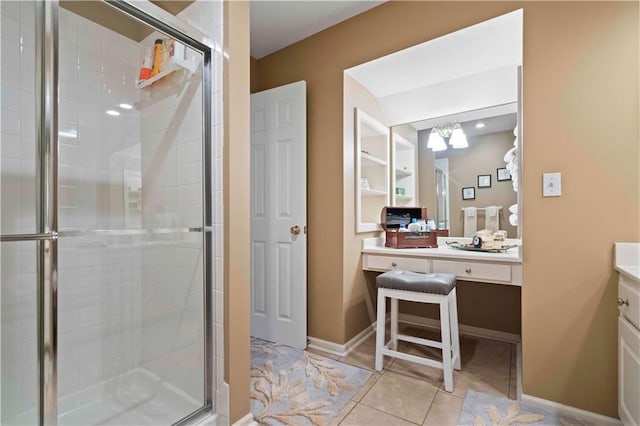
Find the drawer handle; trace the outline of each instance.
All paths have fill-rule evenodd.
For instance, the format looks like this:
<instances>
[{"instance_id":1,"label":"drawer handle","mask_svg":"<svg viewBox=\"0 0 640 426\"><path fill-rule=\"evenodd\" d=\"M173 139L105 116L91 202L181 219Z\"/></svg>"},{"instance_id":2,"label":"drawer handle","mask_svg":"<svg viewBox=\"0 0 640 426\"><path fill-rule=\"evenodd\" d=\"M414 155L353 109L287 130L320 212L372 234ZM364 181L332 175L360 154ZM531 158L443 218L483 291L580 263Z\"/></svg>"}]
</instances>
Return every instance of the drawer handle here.
<instances>
[{"instance_id":1,"label":"drawer handle","mask_svg":"<svg viewBox=\"0 0 640 426\"><path fill-rule=\"evenodd\" d=\"M624 300L620 298L618 298L617 301L617 306L622 306L624 305L629 306L629 300Z\"/></svg>"},{"instance_id":2,"label":"drawer handle","mask_svg":"<svg viewBox=\"0 0 640 426\"><path fill-rule=\"evenodd\" d=\"M392 267L396 267L397 266L397 262L392 262Z\"/></svg>"},{"instance_id":3,"label":"drawer handle","mask_svg":"<svg viewBox=\"0 0 640 426\"><path fill-rule=\"evenodd\" d=\"M472 272L471 268L466 268L465 271L468 275L469 274Z\"/></svg>"}]
</instances>

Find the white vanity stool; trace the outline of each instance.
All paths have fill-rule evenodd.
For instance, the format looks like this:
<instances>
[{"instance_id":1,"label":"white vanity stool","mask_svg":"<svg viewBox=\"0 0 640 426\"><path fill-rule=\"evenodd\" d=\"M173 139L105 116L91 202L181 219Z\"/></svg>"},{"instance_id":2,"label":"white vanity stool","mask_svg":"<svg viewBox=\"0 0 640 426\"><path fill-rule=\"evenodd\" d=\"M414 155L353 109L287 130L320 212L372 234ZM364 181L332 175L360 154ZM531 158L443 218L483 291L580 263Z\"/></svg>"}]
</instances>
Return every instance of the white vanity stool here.
<instances>
[{"instance_id":1,"label":"white vanity stool","mask_svg":"<svg viewBox=\"0 0 640 426\"><path fill-rule=\"evenodd\" d=\"M453 392L453 374L452 367L457 370L461 370L456 294L456 279L454 275L441 273L418 273L400 270L394 270L379 275L376 280L378 290L375 370L382 371L384 355L443 369L445 390L449 392ZM441 334L441 342L398 334L398 300L402 300L425 303L439 304L440 308ZM442 362L398 351L398 340L442 349ZM391 340L385 345L386 298L391 298Z\"/></svg>"}]
</instances>

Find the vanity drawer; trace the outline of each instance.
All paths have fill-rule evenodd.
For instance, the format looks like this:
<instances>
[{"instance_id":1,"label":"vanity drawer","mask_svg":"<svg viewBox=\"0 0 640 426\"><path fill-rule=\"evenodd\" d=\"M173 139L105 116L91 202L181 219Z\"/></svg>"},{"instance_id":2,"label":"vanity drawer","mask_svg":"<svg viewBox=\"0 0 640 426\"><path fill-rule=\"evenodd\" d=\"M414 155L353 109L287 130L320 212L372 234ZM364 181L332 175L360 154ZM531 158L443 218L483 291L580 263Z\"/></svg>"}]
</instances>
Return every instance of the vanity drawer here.
<instances>
[{"instance_id":1,"label":"vanity drawer","mask_svg":"<svg viewBox=\"0 0 640 426\"><path fill-rule=\"evenodd\" d=\"M474 281L502 282L507 283L512 282L512 271L510 265L495 264L463 261L449 261L433 260L433 272L453 273L458 279Z\"/></svg>"},{"instance_id":2,"label":"vanity drawer","mask_svg":"<svg viewBox=\"0 0 640 426\"><path fill-rule=\"evenodd\" d=\"M640 292L638 284L634 283L625 276L619 276L618 296L623 303L620 307L621 312L636 328L640 329Z\"/></svg>"},{"instance_id":3,"label":"vanity drawer","mask_svg":"<svg viewBox=\"0 0 640 426\"><path fill-rule=\"evenodd\" d=\"M365 254L363 258L363 269L365 270L386 271L394 269L408 270L409 271L425 273L429 272L429 262L426 258L403 257L379 255Z\"/></svg>"}]
</instances>

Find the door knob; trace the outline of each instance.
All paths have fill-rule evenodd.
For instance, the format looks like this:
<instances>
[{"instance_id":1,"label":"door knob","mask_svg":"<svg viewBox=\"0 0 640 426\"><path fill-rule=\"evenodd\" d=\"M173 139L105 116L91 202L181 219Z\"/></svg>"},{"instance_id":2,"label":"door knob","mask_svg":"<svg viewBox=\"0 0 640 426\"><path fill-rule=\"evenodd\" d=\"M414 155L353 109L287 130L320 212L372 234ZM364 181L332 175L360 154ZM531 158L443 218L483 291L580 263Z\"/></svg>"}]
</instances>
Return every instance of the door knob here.
<instances>
[{"instance_id":1,"label":"door knob","mask_svg":"<svg viewBox=\"0 0 640 426\"><path fill-rule=\"evenodd\" d=\"M629 302L627 298L627 300L624 300L620 298L617 299L617 304L618 306L622 306L624 305L629 306Z\"/></svg>"},{"instance_id":2,"label":"door knob","mask_svg":"<svg viewBox=\"0 0 640 426\"><path fill-rule=\"evenodd\" d=\"M294 235L297 235L301 233L301 228L297 225L295 225L290 228L290 233Z\"/></svg>"}]
</instances>

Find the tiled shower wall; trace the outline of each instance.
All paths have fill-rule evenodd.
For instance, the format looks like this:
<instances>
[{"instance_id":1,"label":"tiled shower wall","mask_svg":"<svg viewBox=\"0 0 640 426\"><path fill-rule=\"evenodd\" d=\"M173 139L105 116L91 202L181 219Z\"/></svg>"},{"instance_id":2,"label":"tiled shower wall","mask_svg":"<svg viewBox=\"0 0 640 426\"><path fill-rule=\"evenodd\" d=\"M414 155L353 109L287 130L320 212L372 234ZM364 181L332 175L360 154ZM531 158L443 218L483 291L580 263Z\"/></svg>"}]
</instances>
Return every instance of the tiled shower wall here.
<instances>
[{"instance_id":1,"label":"tiled shower wall","mask_svg":"<svg viewBox=\"0 0 640 426\"><path fill-rule=\"evenodd\" d=\"M201 170L193 130L202 126L194 121L200 105L195 101L181 104L179 93L168 93L160 105L174 107L160 112L171 122L181 117L180 132L187 132L165 156L161 166L151 146L157 147L164 120L153 119L153 108L145 96L162 91L161 86L144 92L133 87L140 61L140 44L62 9L60 13L60 149L59 223L61 230L193 226L201 195L195 172ZM201 309L201 253L194 245L200 234L189 234L187 239L161 239L150 245L140 237L89 237L60 239L59 350L59 393L62 398L141 366L156 373L177 389L189 394L202 379L199 339L201 328L196 312ZM2 2L2 121L0 195L2 233L35 232L35 150L33 78L34 21L33 2ZM35 243L3 243L1 280L2 322L2 420L33 409L36 400L35 283ZM218 46L213 58L213 97L212 166L214 178L214 324L216 331L216 364L222 372L222 193L221 46L222 3L203 1L189 6L181 15L193 25L207 32ZM144 188L145 199L136 207L136 182ZM156 321L157 316L179 318L166 328ZM116 108L124 102L138 107L129 111ZM104 114L108 108L121 112L117 118ZM181 92L182 100L195 93ZM220 373L215 383L223 381Z\"/></svg>"},{"instance_id":2,"label":"tiled shower wall","mask_svg":"<svg viewBox=\"0 0 640 426\"><path fill-rule=\"evenodd\" d=\"M35 106L34 84L35 70L35 12L32 2L2 2L0 6L1 23L0 28L1 41L0 78L1 103L0 167L2 172L0 176L0 230L3 234L35 232L35 122L34 118ZM2 326L0 332L1 414L0 423L19 412L33 408L35 403L36 341L35 317L36 313L36 244L32 242L0 243L0 319ZM35 416L26 419L35 423Z\"/></svg>"},{"instance_id":3,"label":"tiled shower wall","mask_svg":"<svg viewBox=\"0 0 640 426\"><path fill-rule=\"evenodd\" d=\"M59 15L59 230L105 229L110 230L139 227L126 220L123 191L125 175L140 170L139 148L140 144L140 115L135 109L127 111L117 106L122 103L134 105L139 97L135 85L137 44L132 40L61 8ZM62 407L66 397L99 385L136 367L140 349L141 251L139 237L116 237L85 236L81 237L60 237L59 242L59 333L58 369L59 399ZM106 110L120 111L120 116L107 115Z\"/></svg>"}]
</instances>

